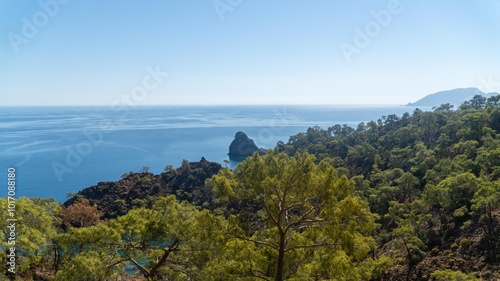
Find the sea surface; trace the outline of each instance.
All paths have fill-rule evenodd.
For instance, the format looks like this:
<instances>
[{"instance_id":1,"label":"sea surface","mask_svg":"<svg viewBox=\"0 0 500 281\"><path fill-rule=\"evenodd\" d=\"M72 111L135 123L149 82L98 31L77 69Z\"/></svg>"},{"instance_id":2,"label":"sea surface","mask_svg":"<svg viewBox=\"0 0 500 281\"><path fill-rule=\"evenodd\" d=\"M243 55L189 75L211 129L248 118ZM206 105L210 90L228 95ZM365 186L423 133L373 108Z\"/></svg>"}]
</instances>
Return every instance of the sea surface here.
<instances>
[{"instance_id":1,"label":"sea surface","mask_svg":"<svg viewBox=\"0 0 500 281\"><path fill-rule=\"evenodd\" d=\"M6 184L8 168L15 168L17 184L16 196L55 198L59 202L65 202L68 193L73 193L102 181L114 181L120 179L121 175L130 171L139 171L146 166L152 173L161 173L166 165L180 166L183 159L198 161L203 158L223 164L227 156L229 146L237 131L244 131L259 147L272 148L279 141L287 142L291 135L306 131L308 127L317 126L324 128L337 124L347 124L355 127L359 123L379 119L382 115L396 114L400 116L405 112L412 113L415 107L403 106L336 106L332 105L304 106L157 106L115 109L108 107L0 107L0 176ZM0 196L7 196L7 183L0 192ZM229 166L234 167L237 163L231 162Z\"/></svg>"}]
</instances>

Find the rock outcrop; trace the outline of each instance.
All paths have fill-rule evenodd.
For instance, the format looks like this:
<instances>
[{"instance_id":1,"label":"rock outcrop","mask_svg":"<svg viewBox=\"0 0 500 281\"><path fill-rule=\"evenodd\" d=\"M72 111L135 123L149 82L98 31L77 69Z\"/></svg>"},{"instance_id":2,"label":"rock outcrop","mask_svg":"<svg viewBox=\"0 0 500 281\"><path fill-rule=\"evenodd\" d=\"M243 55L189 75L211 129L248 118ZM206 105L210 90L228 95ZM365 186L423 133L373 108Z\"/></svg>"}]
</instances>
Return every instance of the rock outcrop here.
<instances>
[{"instance_id":1,"label":"rock outcrop","mask_svg":"<svg viewBox=\"0 0 500 281\"><path fill-rule=\"evenodd\" d=\"M267 150L257 147L252 139L250 139L244 132L239 131L236 134L234 139L230 145L228 154L230 159L237 160L241 160L251 155L257 151L262 155L265 154Z\"/></svg>"}]
</instances>

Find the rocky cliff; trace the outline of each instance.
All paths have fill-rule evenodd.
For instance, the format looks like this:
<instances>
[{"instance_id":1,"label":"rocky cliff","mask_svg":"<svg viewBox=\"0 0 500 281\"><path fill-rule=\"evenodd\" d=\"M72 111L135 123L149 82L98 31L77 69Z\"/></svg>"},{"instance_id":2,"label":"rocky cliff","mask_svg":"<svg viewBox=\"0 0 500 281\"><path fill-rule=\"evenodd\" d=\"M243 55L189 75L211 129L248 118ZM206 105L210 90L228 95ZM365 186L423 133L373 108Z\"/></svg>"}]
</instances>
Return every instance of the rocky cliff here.
<instances>
[{"instance_id":1,"label":"rocky cliff","mask_svg":"<svg viewBox=\"0 0 500 281\"><path fill-rule=\"evenodd\" d=\"M248 137L244 132L239 131L236 134L234 139L230 145L228 154L230 159L237 160L241 160L251 155L257 151L262 155L266 153L266 150L262 148L258 148L255 144L253 140Z\"/></svg>"}]
</instances>

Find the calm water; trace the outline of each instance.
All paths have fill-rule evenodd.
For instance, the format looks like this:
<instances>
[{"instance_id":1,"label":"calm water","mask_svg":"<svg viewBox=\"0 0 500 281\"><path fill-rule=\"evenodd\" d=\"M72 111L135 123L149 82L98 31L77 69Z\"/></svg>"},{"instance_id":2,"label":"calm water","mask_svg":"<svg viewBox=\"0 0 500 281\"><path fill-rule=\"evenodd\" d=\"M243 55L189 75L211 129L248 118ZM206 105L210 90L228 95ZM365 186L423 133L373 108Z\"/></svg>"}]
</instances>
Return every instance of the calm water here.
<instances>
[{"instance_id":1,"label":"calm water","mask_svg":"<svg viewBox=\"0 0 500 281\"><path fill-rule=\"evenodd\" d=\"M6 179L8 167L15 167L17 172L17 196L54 197L61 202L65 200L67 193L72 193L102 181L117 181L124 172L138 171L144 166L150 166L149 172L160 173L166 165L180 166L182 160L197 161L204 157L208 160L222 163L227 158L228 148L236 132L243 131L260 147L271 148L280 140L286 142L291 135L301 132L312 126L328 127L338 123L352 125L377 119L384 115L410 113L416 108L398 106L223 106L173 107L143 107L125 110L114 110L107 107L0 107L0 143L1 177ZM5 196L8 188L4 184L4 191L0 191L1 196Z\"/></svg>"}]
</instances>

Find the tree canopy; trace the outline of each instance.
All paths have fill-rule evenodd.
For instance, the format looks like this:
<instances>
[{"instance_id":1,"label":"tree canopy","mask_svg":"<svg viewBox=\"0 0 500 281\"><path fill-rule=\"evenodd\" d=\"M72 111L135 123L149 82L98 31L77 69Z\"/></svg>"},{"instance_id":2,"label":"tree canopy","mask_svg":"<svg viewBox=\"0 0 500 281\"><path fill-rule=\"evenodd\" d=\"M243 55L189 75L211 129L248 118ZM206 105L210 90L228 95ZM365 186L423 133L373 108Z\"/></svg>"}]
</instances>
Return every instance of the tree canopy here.
<instances>
[{"instance_id":1,"label":"tree canopy","mask_svg":"<svg viewBox=\"0 0 500 281\"><path fill-rule=\"evenodd\" d=\"M152 175L145 166L139 173L126 173L118 182L104 182L81 191L61 206L52 199L16 198L16 252L17 278L23 280L266 280L493 280L500 278L500 102L500 96L487 98L475 97L455 110L449 105L442 105L430 111L415 110L402 116L390 115L353 127L337 124L325 129L314 127L291 137L287 142L280 142L264 155L255 154L238 164L234 170L203 159L199 162L184 161L179 169L167 164L164 174ZM1 232L0 251L9 252L9 228ZM7 278L7 255L2 255L0 278ZM9 212L0 212L0 219L7 220ZM0 205L7 206L8 198L0 198Z\"/></svg>"},{"instance_id":2,"label":"tree canopy","mask_svg":"<svg viewBox=\"0 0 500 281\"><path fill-rule=\"evenodd\" d=\"M324 160L316 165L313 155L298 153L292 158L283 153L270 153L264 156L255 155L238 165L234 172L225 170L209 180L208 184L215 190L217 195L230 197L231 203L237 205L249 202L253 205L259 206L255 218L248 220L249 214L242 212L229 218L232 227L228 230L229 237L238 240L237 246L252 249L253 258L239 264L236 274L227 273L232 277L252 276L264 279L283 280L357 280L369 277L371 273L366 267L373 261L366 256L376 246L370 234L375 227L374 217L370 212L367 203L354 194L354 183L345 176L340 177L332 166Z\"/></svg>"}]
</instances>

